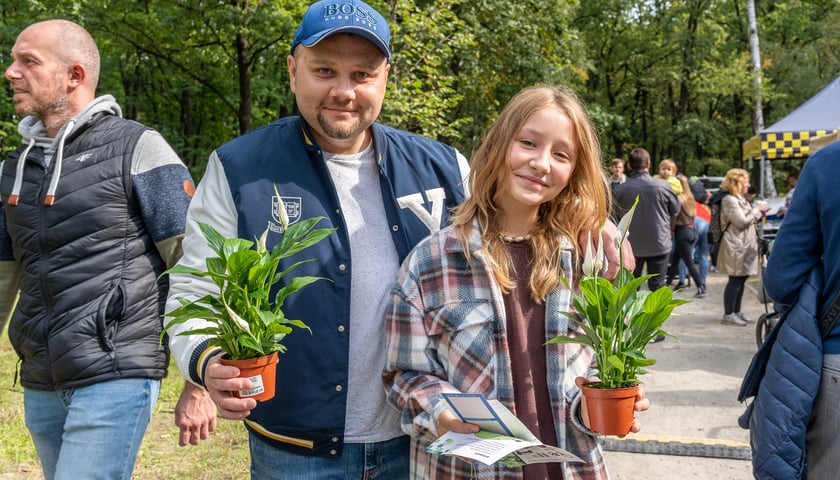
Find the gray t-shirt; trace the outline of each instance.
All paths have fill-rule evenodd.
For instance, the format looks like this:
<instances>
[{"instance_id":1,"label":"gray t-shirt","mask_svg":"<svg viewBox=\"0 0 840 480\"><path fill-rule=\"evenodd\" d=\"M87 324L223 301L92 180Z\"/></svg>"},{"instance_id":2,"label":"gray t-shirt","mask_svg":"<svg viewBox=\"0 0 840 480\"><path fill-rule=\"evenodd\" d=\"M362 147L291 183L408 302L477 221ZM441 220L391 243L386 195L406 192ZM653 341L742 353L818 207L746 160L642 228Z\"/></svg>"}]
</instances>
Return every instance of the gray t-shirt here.
<instances>
[{"instance_id":1,"label":"gray t-shirt","mask_svg":"<svg viewBox=\"0 0 840 480\"><path fill-rule=\"evenodd\" d=\"M358 154L338 155L323 153L336 189L348 231L351 259L351 284L349 370L347 396L345 443L363 443L384 441L403 435L399 423L399 413L387 403L381 378L381 373L385 363L385 310L389 293L399 268L399 259L391 235L380 190L378 170L372 144Z\"/></svg>"}]
</instances>

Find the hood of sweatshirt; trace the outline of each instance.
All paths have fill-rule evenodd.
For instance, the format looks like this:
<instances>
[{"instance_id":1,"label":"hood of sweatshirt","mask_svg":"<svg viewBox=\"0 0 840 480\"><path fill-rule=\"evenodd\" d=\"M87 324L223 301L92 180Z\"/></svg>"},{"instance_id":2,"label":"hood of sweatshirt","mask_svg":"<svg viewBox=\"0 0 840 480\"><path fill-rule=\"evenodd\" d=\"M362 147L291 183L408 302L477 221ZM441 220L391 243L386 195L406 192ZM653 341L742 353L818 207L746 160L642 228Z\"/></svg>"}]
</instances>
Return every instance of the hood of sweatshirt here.
<instances>
[{"instance_id":1,"label":"hood of sweatshirt","mask_svg":"<svg viewBox=\"0 0 840 480\"><path fill-rule=\"evenodd\" d=\"M18 130L22 137L22 142L27 145L17 164L13 188L7 203L12 206L17 205L20 192L23 182L23 171L30 151L35 147L41 147L44 151L44 160L48 167L55 160L54 172L44 202L46 206L51 206L55 200L55 194L61 175L64 142L72 133L91 121L94 115L104 112L111 115L122 116L122 111L112 95L103 95L95 99L76 115L65 123L53 138L47 136L47 130L42 121L33 116L28 116L22 119L18 126Z\"/></svg>"}]
</instances>

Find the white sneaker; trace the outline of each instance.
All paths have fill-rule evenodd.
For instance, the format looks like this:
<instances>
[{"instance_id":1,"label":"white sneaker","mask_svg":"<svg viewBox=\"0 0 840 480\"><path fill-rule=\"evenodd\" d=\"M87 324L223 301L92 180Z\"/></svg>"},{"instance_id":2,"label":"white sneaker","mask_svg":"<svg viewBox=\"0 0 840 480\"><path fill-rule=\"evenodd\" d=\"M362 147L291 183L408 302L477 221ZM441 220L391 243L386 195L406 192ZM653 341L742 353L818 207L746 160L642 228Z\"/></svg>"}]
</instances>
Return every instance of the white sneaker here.
<instances>
[{"instance_id":1,"label":"white sneaker","mask_svg":"<svg viewBox=\"0 0 840 480\"><path fill-rule=\"evenodd\" d=\"M747 323L753 323L753 319L750 318L745 315L741 312L736 312L735 315L736 315L743 321Z\"/></svg>"},{"instance_id":2,"label":"white sneaker","mask_svg":"<svg viewBox=\"0 0 840 480\"><path fill-rule=\"evenodd\" d=\"M726 324L738 326L746 326L746 322L739 317L736 313L731 313L724 315L721 321L722 324Z\"/></svg>"}]
</instances>

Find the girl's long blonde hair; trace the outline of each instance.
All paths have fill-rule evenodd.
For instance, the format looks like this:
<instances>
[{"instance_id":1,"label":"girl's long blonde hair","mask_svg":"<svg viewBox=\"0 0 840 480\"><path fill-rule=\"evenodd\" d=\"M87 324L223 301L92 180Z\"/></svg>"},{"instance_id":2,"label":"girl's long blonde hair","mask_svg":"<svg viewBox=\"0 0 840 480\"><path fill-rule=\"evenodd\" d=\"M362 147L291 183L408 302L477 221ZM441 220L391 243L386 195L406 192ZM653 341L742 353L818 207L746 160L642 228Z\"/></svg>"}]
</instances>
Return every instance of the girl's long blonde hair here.
<instances>
[{"instance_id":1,"label":"girl's long blonde hair","mask_svg":"<svg viewBox=\"0 0 840 480\"><path fill-rule=\"evenodd\" d=\"M680 200L682 210L686 212L689 216L694 217L696 213L696 203L693 194L690 189L690 185L687 176L680 174L676 176L682 187L682 191L678 196L679 202Z\"/></svg>"},{"instance_id":2,"label":"girl's long blonde hair","mask_svg":"<svg viewBox=\"0 0 840 480\"><path fill-rule=\"evenodd\" d=\"M534 264L529 282L533 299L541 303L550 292L560 285L562 246L565 239L572 243L576 252L580 251L578 240L581 232L592 231L594 236L607 217L607 207L611 202L608 181L601 162L601 152L598 137L590 119L577 95L566 87L541 85L526 88L513 97L487 132L485 138L472 158L470 178L471 196L455 210L453 221L470 262L469 237L475 220L482 235L482 249L503 291L508 293L515 285L510 276L511 260L502 240L500 227L495 220L500 216L498 201L512 174L509 159L510 148L520 130L534 113L546 108L553 108L566 115L572 124L578 147L578 157L567 187L553 199L540 205L536 224L530 233L534 252Z\"/></svg>"}]
</instances>

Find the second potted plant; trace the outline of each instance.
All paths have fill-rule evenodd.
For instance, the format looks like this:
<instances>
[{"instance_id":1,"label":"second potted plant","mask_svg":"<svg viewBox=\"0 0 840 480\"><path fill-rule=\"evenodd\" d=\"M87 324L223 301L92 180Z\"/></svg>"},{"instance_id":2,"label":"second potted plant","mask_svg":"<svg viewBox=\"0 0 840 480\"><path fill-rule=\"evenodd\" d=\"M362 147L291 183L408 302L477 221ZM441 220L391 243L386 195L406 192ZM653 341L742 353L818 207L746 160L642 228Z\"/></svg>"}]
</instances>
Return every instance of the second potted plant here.
<instances>
[{"instance_id":1,"label":"second potted plant","mask_svg":"<svg viewBox=\"0 0 840 480\"><path fill-rule=\"evenodd\" d=\"M640 383L638 376L648 372L643 368L654 364L655 360L647 356L646 348L659 334L668 334L661 328L675 308L688 301L673 298L673 291L665 285L653 292L639 289L652 275L636 276L622 265L616 278L611 281L599 276L604 264L603 241L600 234L597 251L593 254L590 241L587 246L579 292L572 291L572 302L576 313L565 313L584 333L576 335L563 335L552 338L548 343L573 343L585 345L594 350L597 381L580 386L586 399L585 403L591 430L606 435L626 435L632 426L635 397ZM619 223L617 245L619 253L628 231L639 198ZM604 396L615 411L602 411L598 405ZM621 418L614 421L611 413L622 413ZM571 288L565 279L566 287Z\"/></svg>"},{"instance_id":2,"label":"second potted plant","mask_svg":"<svg viewBox=\"0 0 840 480\"><path fill-rule=\"evenodd\" d=\"M173 326L195 318L202 319L207 323L201 328L185 331L178 335L210 335L210 344L220 347L223 352L222 363L238 366L242 372L240 376L251 378L253 389L239 392L239 396L247 396L260 400L270 399L274 394L275 371L278 354L284 352L283 338L293 332L293 327L310 330L302 320L286 318L282 309L283 303L288 296L323 277L301 276L292 278L271 297L271 288L298 266L311 260L301 260L278 272L281 260L317 243L334 232L335 228L315 228L321 217L306 219L290 225L281 200L279 215L283 229L279 242L269 251L266 246L268 229L256 242L238 238L226 238L210 225L199 222L200 229L208 244L217 256L206 258L206 271L178 264L164 273L187 274L211 279L219 289L219 295L208 295L192 300L177 298L181 306L167 313L172 319L165 325L162 336ZM263 368L270 370L260 374Z\"/></svg>"}]
</instances>

